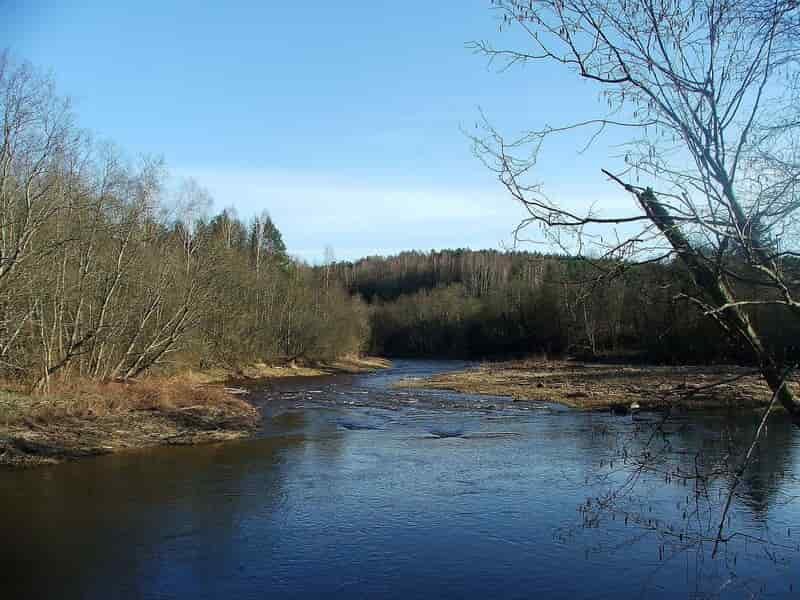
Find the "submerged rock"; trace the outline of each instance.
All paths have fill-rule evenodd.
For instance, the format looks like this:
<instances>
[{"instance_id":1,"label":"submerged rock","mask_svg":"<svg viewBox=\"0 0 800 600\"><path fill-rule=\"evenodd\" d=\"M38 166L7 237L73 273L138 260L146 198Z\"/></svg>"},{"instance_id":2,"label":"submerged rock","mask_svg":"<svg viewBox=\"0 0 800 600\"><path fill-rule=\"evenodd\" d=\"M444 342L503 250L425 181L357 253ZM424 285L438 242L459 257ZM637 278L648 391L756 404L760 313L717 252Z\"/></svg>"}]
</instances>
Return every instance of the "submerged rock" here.
<instances>
[{"instance_id":1,"label":"submerged rock","mask_svg":"<svg viewBox=\"0 0 800 600\"><path fill-rule=\"evenodd\" d=\"M347 421L339 421L338 424L341 427L350 430L378 430L381 428L378 426L373 424L359 423Z\"/></svg>"},{"instance_id":2,"label":"submerged rock","mask_svg":"<svg viewBox=\"0 0 800 600\"><path fill-rule=\"evenodd\" d=\"M464 434L464 429L456 430L433 429L428 432L432 435L438 438L445 438L462 437Z\"/></svg>"}]
</instances>

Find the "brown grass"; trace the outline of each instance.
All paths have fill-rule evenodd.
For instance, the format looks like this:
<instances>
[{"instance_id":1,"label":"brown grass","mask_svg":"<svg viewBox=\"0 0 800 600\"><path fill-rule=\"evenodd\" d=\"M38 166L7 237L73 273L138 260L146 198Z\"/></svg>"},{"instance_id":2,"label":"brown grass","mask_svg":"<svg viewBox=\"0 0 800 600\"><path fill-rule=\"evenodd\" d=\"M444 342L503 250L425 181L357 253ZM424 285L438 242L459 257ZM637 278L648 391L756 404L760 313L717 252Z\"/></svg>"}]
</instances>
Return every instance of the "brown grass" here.
<instances>
[{"instance_id":1,"label":"brown grass","mask_svg":"<svg viewBox=\"0 0 800 600\"><path fill-rule=\"evenodd\" d=\"M54 462L66 459L152 445L200 443L240 438L253 434L260 421L259 411L245 400L227 393L221 385L203 385L182 377L150 379L132 383L104 383L81 381L53 385L47 394L25 395L13 388L0 391L0 465L23 466Z\"/></svg>"},{"instance_id":2,"label":"brown grass","mask_svg":"<svg viewBox=\"0 0 800 600\"><path fill-rule=\"evenodd\" d=\"M189 407L202 407L233 408L246 403L242 400L227 394L221 386L195 384L178 377L150 379L132 383L79 381L58 383L51 386L47 393L41 394L25 395L6 386L6 390L0 392L0 424L29 419L38 422L46 422L70 417L90 419L122 414L133 411L172 411Z\"/></svg>"},{"instance_id":3,"label":"brown grass","mask_svg":"<svg viewBox=\"0 0 800 600\"><path fill-rule=\"evenodd\" d=\"M391 367L391 361L377 357L367 357L350 355L332 361L312 362L299 360L286 364L269 364L262 362L252 363L236 369L217 367L206 369L201 371L189 368L183 369L177 379L194 384L204 384L228 382L241 384L251 380L255 381L299 377L312 377L337 374L353 374L369 372Z\"/></svg>"},{"instance_id":4,"label":"brown grass","mask_svg":"<svg viewBox=\"0 0 800 600\"><path fill-rule=\"evenodd\" d=\"M237 384L257 387L263 379L364 372L387 367L390 363L382 359L351 357L322 365L276 367L263 364L253 365L236 373L221 368L198 371L186 370L177 375L154 377L129 383L77 380L53 383L46 394L27 395L19 384L0 384L0 465L33 465L130 448L167 444L185 444L227 440L252 435L260 423L260 414L256 408L241 398L225 391L224 382L235 380Z\"/></svg>"},{"instance_id":5,"label":"brown grass","mask_svg":"<svg viewBox=\"0 0 800 600\"><path fill-rule=\"evenodd\" d=\"M767 404L771 396L769 389L752 369L729 365L708 367L696 366L653 366L588 363L560 360L531 359L501 363L489 363L465 371L440 375L425 379L402 381L399 386L451 390L467 393L507 396L519 401L552 402L583 410L603 410L628 407L634 400L644 409L661 409L675 407L685 409L732 408L757 408Z\"/></svg>"}]
</instances>

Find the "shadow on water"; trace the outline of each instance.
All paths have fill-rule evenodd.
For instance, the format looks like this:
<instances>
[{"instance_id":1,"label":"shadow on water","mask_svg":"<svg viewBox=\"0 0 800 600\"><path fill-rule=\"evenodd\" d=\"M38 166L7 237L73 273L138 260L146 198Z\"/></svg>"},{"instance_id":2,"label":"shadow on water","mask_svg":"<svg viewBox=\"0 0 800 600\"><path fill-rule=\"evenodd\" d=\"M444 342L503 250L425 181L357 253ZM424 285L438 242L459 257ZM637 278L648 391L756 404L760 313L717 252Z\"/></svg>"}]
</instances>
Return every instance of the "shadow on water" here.
<instances>
[{"instance_id":1,"label":"shadow on water","mask_svg":"<svg viewBox=\"0 0 800 600\"><path fill-rule=\"evenodd\" d=\"M107 456L52 468L0 473L1 597L109 598L234 597L526 598L535 595L554 598L795 597L800 529L795 499L800 493L796 472L800 441L793 427L779 417L771 421L757 460L740 487L726 531L735 533L718 557L712 560L710 539L732 471L755 426L755 418L708 415L676 418L655 429L662 419L654 415L618 417L515 403L508 399L392 389L395 380L464 365L409 361L386 373L286 382L266 388L257 399L264 407L263 431L257 439L220 445L160 449Z\"/></svg>"},{"instance_id":2,"label":"shadow on water","mask_svg":"<svg viewBox=\"0 0 800 600\"><path fill-rule=\"evenodd\" d=\"M237 556L230 553L242 531L242 516L269 513L285 499L283 495L281 453L289 448L303 445L302 436L186 448L160 449L125 454L0 476L0 512L2 516L0 556L3 565L2 588L11 592L6 598L41 597L79 598L108 597L138 597L155 592L150 586L159 575L161 562L168 559L172 563L170 577L186 577L189 584L194 571L212 563L215 569L228 569Z\"/></svg>"}]
</instances>

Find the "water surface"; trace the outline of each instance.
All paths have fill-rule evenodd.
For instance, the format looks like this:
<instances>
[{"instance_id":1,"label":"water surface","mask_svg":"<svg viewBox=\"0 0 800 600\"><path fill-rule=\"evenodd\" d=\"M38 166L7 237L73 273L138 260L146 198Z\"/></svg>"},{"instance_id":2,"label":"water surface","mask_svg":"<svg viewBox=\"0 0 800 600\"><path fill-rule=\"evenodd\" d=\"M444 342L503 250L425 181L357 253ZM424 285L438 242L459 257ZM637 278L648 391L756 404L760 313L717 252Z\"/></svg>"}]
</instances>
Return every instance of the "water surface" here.
<instances>
[{"instance_id":1,"label":"water surface","mask_svg":"<svg viewBox=\"0 0 800 600\"><path fill-rule=\"evenodd\" d=\"M712 559L713 538L730 476L703 477L721 471L749 441L756 418L716 414L671 419L654 435L660 415L618 416L572 412L556 406L518 404L508 399L391 388L395 379L461 367L462 363L405 361L392 370L371 375L290 381L269 387L253 399L264 406L264 427L257 439L215 445L130 452L28 471L0 472L0 597L5 598L382 598L549 598L797 597L800 549L797 472L800 435L787 421L774 418L755 466L738 489L726 534L735 534ZM630 480L646 446L649 468Z\"/></svg>"}]
</instances>

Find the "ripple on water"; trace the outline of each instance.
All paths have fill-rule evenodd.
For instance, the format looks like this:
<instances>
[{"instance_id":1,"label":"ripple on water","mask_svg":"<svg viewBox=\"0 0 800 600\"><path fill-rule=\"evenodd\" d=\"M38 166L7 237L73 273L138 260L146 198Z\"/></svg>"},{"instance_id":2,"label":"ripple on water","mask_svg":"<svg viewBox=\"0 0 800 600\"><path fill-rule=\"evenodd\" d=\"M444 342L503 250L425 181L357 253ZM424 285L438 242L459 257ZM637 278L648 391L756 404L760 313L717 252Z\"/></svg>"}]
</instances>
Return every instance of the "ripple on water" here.
<instances>
[{"instance_id":1,"label":"ripple on water","mask_svg":"<svg viewBox=\"0 0 800 600\"><path fill-rule=\"evenodd\" d=\"M623 485L632 471L630 460L650 437L651 423L492 398L479 400L454 394L400 393L389 388L393 381L408 375L423 376L447 368L438 363L400 361L392 373L277 385L263 397L264 433L259 439L227 444L130 452L42 470L0 473L1 598L132 598L376 597L381 598L605 598L745 597L794 598L800 566L797 466L800 454L799 433L781 421L771 422L754 470L738 487L729 529L752 537L734 537L714 560L708 544L689 544L686 533L696 533L699 522L715 525L706 500L717 506L721 487L702 488L692 478L665 477L665 468L688 474L719 467L751 436L753 421L729 416L682 418L656 438L658 452L670 447L668 458L655 472L643 471L634 487L605 505L597 501ZM758 544L753 538L768 538L771 545Z\"/></svg>"}]
</instances>

